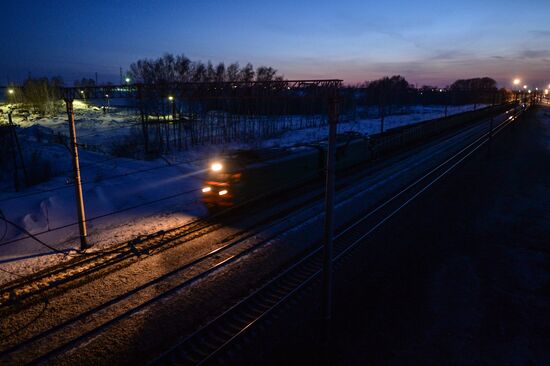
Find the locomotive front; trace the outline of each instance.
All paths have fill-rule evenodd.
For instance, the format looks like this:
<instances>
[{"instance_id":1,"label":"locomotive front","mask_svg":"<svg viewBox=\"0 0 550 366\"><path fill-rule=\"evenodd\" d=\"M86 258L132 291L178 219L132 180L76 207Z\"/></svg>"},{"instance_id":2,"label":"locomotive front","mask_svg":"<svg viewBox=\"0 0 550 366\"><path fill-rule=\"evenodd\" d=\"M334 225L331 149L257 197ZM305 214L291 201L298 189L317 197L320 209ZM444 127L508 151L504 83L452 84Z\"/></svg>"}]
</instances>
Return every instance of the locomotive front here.
<instances>
[{"instance_id":1,"label":"locomotive front","mask_svg":"<svg viewBox=\"0 0 550 366\"><path fill-rule=\"evenodd\" d=\"M228 164L221 161L212 161L209 167L204 185L202 189L202 202L211 207L216 206L223 206L228 207L234 205L235 201L234 201L236 190L241 178L241 173L235 170Z\"/></svg>"}]
</instances>

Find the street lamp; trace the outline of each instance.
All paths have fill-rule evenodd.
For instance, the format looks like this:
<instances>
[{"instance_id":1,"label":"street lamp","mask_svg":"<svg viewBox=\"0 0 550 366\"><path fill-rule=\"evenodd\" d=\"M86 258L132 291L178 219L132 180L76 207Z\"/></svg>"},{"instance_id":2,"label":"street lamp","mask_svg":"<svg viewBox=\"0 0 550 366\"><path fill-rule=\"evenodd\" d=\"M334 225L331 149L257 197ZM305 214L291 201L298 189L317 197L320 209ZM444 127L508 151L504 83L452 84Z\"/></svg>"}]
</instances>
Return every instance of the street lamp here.
<instances>
[{"instance_id":1,"label":"street lamp","mask_svg":"<svg viewBox=\"0 0 550 366\"><path fill-rule=\"evenodd\" d=\"M15 89L10 89L12 88L8 89L8 93L11 95L13 95L15 91L13 90Z\"/></svg>"},{"instance_id":2,"label":"street lamp","mask_svg":"<svg viewBox=\"0 0 550 366\"><path fill-rule=\"evenodd\" d=\"M513 80L513 84L517 86L518 85L520 84L521 80L518 78L517 78Z\"/></svg>"},{"instance_id":3,"label":"street lamp","mask_svg":"<svg viewBox=\"0 0 550 366\"><path fill-rule=\"evenodd\" d=\"M169 97L168 95L168 99L171 105L172 113L172 117L175 122L176 118L176 106L174 102L174 97L170 95Z\"/></svg>"},{"instance_id":4,"label":"street lamp","mask_svg":"<svg viewBox=\"0 0 550 366\"><path fill-rule=\"evenodd\" d=\"M131 79L128 77L126 77L125 80L126 83L130 83Z\"/></svg>"}]
</instances>

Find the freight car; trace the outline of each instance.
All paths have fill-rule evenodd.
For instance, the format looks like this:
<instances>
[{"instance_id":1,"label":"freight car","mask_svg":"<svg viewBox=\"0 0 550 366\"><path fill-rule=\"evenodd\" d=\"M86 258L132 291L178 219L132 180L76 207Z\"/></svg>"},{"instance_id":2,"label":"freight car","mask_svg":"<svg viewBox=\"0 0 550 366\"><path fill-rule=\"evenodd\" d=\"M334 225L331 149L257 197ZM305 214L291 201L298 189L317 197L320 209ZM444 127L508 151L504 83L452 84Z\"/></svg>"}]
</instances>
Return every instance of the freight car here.
<instances>
[{"instance_id":1,"label":"freight car","mask_svg":"<svg viewBox=\"0 0 550 366\"><path fill-rule=\"evenodd\" d=\"M318 143L292 147L285 149L280 148L239 151L214 160L210 164L202 191L202 200L209 208L228 207L256 200L278 192L293 188L322 177L326 163L326 141ZM512 104L503 104L494 108L490 107L415 124L396 128L369 137L354 133L337 135L336 169L340 171L352 168L386 156L394 151L428 140L445 132L451 131L496 114L500 114L512 108Z\"/></svg>"}]
</instances>

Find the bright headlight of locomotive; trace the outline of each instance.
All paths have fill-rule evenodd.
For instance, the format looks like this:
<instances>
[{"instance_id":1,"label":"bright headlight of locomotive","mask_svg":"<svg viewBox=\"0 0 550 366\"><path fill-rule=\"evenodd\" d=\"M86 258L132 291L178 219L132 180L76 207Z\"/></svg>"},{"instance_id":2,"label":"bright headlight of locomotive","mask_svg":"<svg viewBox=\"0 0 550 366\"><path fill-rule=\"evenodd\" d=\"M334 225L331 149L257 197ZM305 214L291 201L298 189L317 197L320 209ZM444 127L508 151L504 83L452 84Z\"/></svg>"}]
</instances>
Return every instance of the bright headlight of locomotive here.
<instances>
[{"instance_id":1,"label":"bright headlight of locomotive","mask_svg":"<svg viewBox=\"0 0 550 366\"><path fill-rule=\"evenodd\" d=\"M219 162L213 162L210 167L212 171L217 172L221 171L223 167L221 163Z\"/></svg>"}]
</instances>

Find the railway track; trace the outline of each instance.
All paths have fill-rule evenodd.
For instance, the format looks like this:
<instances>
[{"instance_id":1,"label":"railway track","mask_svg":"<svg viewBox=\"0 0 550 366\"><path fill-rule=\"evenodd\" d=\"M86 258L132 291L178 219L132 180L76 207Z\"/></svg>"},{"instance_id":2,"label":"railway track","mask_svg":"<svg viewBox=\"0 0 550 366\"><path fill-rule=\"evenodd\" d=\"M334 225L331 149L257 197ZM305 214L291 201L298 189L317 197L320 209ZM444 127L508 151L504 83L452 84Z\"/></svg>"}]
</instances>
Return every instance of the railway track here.
<instances>
[{"instance_id":1,"label":"railway track","mask_svg":"<svg viewBox=\"0 0 550 366\"><path fill-rule=\"evenodd\" d=\"M141 236L106 250L81 254L73 259L0 287L0 313L5 312L7 307L17 304L17 309L21 309L22 306L30 304L35 300L41 301L45 297L49 297L81 284L80 279L88 281L114 271L124 265L136 260L141 256L152 255L201 237L211 233L226 225L239 220L239 210L244 204L230 208L201 219L197 219L173 229L157 232L147 236ZM297 205L284 208L279 212L257 221L246 227L219 240L220 245L241 236L267 222L271 222L279 217L310 203L319 197L323 193L319 191L314 194L306 194L305 199ZM266 208L262 205L256 205L247 212L253 214ZM233 216L231 220L227 218Z\"/></svg>"},{"instance_id":2,"label":"railway track","mask_svg":"<svg viewBox=\"0 0 550 366\"><path fill-rule=\"evenodd\" d=\"M259 241L246 242L258 233L250 233L222 241L222 245L210 252L163 275L92 309L80 314L26 340L2 351L0 359L11 359L13 355L29 349L41 349L40 353L24 362L43 363L99 334L118 322L177 292L191 286L207 276L245 256L289 229L285 227ZM275 283L294 270L302 272L299 278L308 278L312 275L311 271L318 267L317 249L303 259L270 282L275 287ZM162 282L168 283L170 288L161 293L152 295L146 293L150 288ZM288 284L297 283L293 278L276 292L286 297L299 290L283 291L281 289L289 289ZM143 300L138 305L125 309L122 305L133 297L138 296ZM66 337L60 341L62 334L73 328L80 328L77 336ZM56 340L55 345L42 352L43 345L51 344L52 338ZM199 231L204 228L198 227L187 227L188 231ZM307 218L294 224L294 228L304 222ZM247 300L238 304L233 309L243 306ZM298 207L289 207L287 211L296 211ZM281 219L286 215L286 211L278 214ZM265 221L272 225L272 217ZM302 203L299 209L307 209ZM304 263L309 259L313 260L308 264ZM199 273L191 275L192 270ZM267 313L257 315L265 317ZM259 291L269 288L264 286ZM188 339L199 339L195 336ZM179 235L186 236L181 231ZM201 329L198 334L205 331ZM210 353L215 355L218 351ZM398 198L394 197L389 202ZM380 210L380 206L375 211Z\"/></svg>"},{"instance_id":3,"label":"railway track","mask_svg":"<svg viewBox=\"0 0 550 366\"><path fill-rule=\"evenodd\" d=\"M20 280L12 282L0 288L0 309L15 303L19 306L31 297L39 295L54 287L59 291L67 289L63 285L100 271L107 268L116 269L115 265L130 258L134 258L141 253L146 254L150 253L166 243L179 239L181 243L206 234L216 229L215 224L199 219L170 230L156 233L151 235L134 239L107 250L80 255L76 258L39 272Z\"/></svg>"},{"instance_id":4,"label":"railway track","mask_svg":"<svg viewBox=\"0 0 550 366\"><path fill-rule=\"evenodd\" d=\"M182 339L158 357L149 363L149 365L201 365L215 363L225 364L231 361L230 349L244 340L250 333L264 322L275 316L280 307L299 293L320 283L322 270L322 246L318 246L261 287L195 332ZM494 136L519 117L517 113L496 126L491 135L487 132L436 167L372 210L338 233L334 239L334 263L336 271L346 261L368 236L389 220L416 198L446 176L457 166L487 143Z\"/></svg>"},{"instance_id":5,"label":"railway track","mask_svg":"<svg viewBox=\"0 0 550 366\"><path fill-rule=\"evenodd\" d=\"M194 220L179 227L134 239L107 250L96 252L86 253L68 261L26 277L12 282L0 287L0 313L5 312L5 307L15 304L20 307L26 303L32 303L32 297L41 299L64 291L81 283L79 279L90 279L115 270L130 260L134 260L142 254L148 255L155 252L167 249L213 232L221 226L205 219Z\"/></svg>"}]
</instances>

